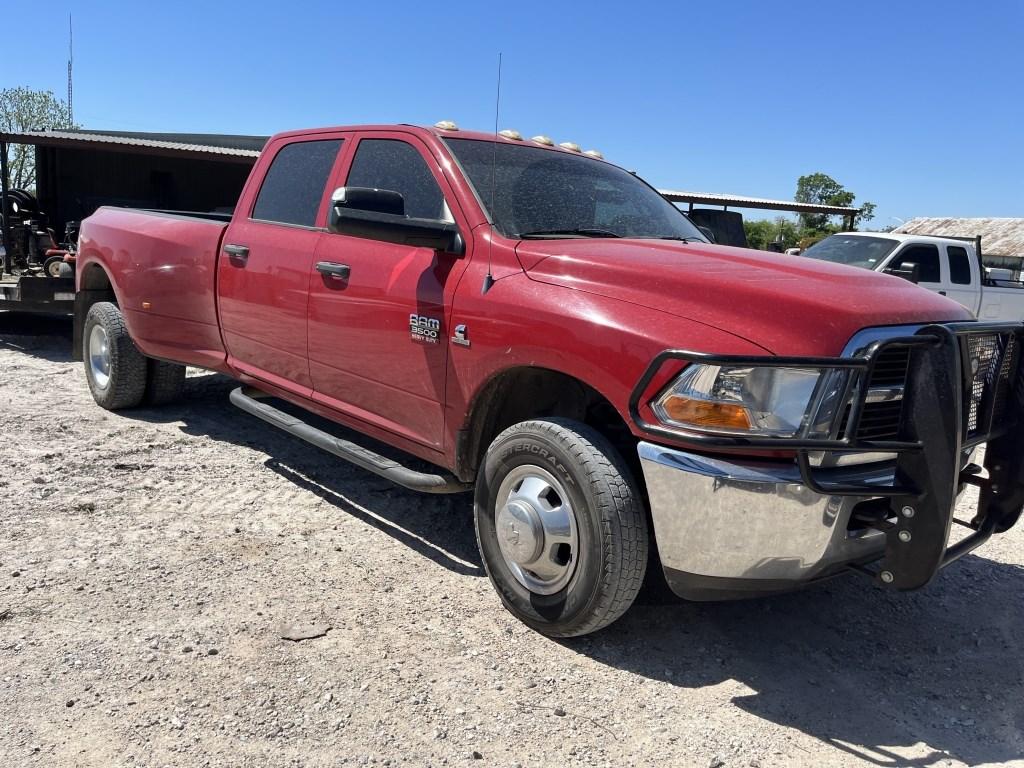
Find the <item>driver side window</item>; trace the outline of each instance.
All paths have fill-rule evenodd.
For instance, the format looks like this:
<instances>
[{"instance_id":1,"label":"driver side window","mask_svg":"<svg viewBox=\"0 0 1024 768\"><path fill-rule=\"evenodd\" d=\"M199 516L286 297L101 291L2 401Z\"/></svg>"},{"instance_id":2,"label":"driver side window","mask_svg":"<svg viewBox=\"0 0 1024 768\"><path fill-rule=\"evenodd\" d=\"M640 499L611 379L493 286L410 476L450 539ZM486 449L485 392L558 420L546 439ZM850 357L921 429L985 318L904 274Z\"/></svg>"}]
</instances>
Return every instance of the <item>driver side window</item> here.
<instances>
[{"instance_id":1,"label":"driver side window","mask_svg":"<svg viewBox=\"0 0 1024 768\"><path fill-rule=\"evenodd\" d=\"M440 188L419 151L404 141L392 139L363 139L359 143L346 183L349 187L363 187L394 191L403 195L406 216L425 219L449 221L453 220Z\"/></svg>"},{"instance_id":2,"label":"driver side window","mask_svg":"<svg viewBox=\"0 0 1024 768\"><path fill-rule=\"evenodd\" d=\"M923 283L941 283L940 264L938 249L935 245L923 244L909 246L897 255L889 265L888 270L899 270L906 264L912 263L919 265L919 280Z\"/></svg>"}]
</instances>

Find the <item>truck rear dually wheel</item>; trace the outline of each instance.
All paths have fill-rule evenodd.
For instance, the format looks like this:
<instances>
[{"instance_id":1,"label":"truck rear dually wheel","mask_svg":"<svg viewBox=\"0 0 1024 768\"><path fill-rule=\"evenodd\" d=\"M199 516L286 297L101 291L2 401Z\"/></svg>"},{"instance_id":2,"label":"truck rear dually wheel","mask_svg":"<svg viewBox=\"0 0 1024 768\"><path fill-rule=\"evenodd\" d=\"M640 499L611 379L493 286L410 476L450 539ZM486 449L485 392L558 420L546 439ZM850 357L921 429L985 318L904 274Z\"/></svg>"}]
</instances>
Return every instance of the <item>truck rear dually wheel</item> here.
<instances>
[{"instance_id":1,"label":"truck rear dually wheel","mask_svg":"<svg viewBox=\"0 0 1024 768\"><path fill-rule=\"evenodd\" d=\"M183 393L186 376L186 367L183 365L150 358L147 362L148 366L147 379L144 398L145 404L155 406L164 405L178 400Z\"/></svg>"},{"instance_id":2,"label":"truck rear dually wheel","mask_svg":"<svg viewBox=\"0 0 1024 768\"><path fill-rule=\"evenodd\" d=\"M136 406L141 402L146 390L147 374L147 359L136 347L127 330L122 314L117 306L109 302L98 302L90 308L85 321L83 335L83 358L88 385L96 403L105 409L114 410Z\"/></svg>"},{"instance_id":3,"label":"truck rear dually wheel","mask_svg":"<svg viewBox=\"0 0 1024 768\"><path fill-rule=\"evenodd\" d=\"M521 422L502 432L493 442L478 473L475 500L475 518L477 539L485 569L507 609L532 628L553 638L586 635L612 623L630 607L640 589L647 563L649 544L645 511L627 465L606 438L586 425L566 419L551 418Z\"/></svg>"}]
</instances>

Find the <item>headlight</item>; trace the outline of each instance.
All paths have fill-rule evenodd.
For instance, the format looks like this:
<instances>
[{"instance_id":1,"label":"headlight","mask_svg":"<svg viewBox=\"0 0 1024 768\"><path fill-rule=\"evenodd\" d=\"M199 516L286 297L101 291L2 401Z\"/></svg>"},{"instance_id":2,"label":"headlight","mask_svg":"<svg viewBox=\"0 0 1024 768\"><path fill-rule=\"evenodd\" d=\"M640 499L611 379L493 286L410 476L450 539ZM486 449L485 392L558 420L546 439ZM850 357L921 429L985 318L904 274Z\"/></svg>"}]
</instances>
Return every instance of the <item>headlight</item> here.
<instances>
[{"instance_id":1,"label":"headlight","mask_svg":"<svg viewBox=\"0 0 1024 768\"><path fill-rule=\"evenodd\" d=\"M793 437L812 420L810 412L819 380L826 373L817 369L758 366L728 366L692 363L651 403L654 413L666 426L720 433L781 437Z\"/></svg>"}]
</instances>

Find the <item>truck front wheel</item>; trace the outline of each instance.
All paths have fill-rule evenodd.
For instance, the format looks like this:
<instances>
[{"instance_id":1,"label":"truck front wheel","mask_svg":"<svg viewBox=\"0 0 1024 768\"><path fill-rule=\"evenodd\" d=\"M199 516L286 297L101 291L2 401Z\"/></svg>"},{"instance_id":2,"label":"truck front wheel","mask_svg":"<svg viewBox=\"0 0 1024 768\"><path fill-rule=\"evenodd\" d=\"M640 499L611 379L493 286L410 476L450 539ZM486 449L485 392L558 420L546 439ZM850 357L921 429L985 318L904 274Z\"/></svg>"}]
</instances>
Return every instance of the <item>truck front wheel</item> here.
<instances>
[{"instance_id":1,"label":"truck front wheel","mask_svg":"<svg viewBox=\"0 0 1024 768\"><path fill-rule=\"evenodd\" d=\"M582 423L552 417L519 423L502 432L491 445L478 474L475 496L475 518L477 539L485 569L507 609L532 628L551 637L579 636L601 629L619 618L631 606L643 581L649 546L646 518L638 490L623 459L601 434Z\"/></svg>"},{"instance_id":2,"label":"truck front wheel","mask_svg":"<svg viewBox=\"0 0 1024 768\"><path fill-rule=\"evenodd\" d=\"M122 314L115 304L108 302L98 302L90 308L85 321L83 335L83 358L88 385L96 403L105 409L114 410L136 406L141 402L146 391L147 373L146 357L137 349L126 328Z\"/></svg>"}]
</instances>

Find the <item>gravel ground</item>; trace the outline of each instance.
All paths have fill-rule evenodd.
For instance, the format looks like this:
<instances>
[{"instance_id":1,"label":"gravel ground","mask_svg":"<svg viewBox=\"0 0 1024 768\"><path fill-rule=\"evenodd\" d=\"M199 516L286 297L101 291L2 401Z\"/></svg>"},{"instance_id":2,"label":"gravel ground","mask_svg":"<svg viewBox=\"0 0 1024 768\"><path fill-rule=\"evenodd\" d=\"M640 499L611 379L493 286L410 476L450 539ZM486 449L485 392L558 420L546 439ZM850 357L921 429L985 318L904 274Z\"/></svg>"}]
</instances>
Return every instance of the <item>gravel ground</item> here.
<instances>
[{"instance_id":1,"label":"gravel ground","mask_svg":"<svg viewBox=\"0 0 1024 768\"><path fill-rule=\"evenodd\" d=\"M484 575L474 545L469 497L419 497L286 437L228 405L229 381L206 374L190 377L188 399L176 406L111 415L92 404L79 364L71 363L68 321L0 316L0 766L49 766L592 765L601 766L915 766L1012 763L1024 756L1024 528L1015 529L942 574L928 590L911 594L884 594L859 578L842 579L795 595L731 604L694 604L646 599L608 630L588 638L556 643L530 631L504 611ZM281 639L282 626L317 623L331 626L325 636L296 642Z\"/></svg>"}]
</instances>

